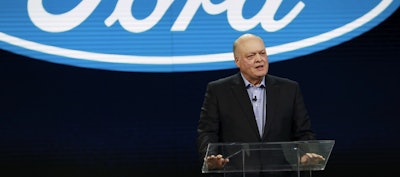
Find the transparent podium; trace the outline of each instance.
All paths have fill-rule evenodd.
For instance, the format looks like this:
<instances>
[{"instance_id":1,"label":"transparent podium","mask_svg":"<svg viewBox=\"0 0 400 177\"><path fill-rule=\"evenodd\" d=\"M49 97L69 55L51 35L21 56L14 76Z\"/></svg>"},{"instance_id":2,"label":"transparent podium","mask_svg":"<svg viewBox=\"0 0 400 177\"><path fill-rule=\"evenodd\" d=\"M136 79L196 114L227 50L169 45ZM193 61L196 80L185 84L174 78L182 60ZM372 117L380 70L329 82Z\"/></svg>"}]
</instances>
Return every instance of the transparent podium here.
<instances>
[{"instance_id":1,"label":"transparent podium","mask_svg":"<svg viewBox=\"0 0 400 177\"><path fill-rule=\"evenodd\" d=\"M230 174L238 175L245 177L247 173L262 172L293 171L296 172L298 177L302 174L306 173L308 175L312 176L312 171L321 171L325 169L327 163L333 148L335 141L333 140L312 140L310 141L299 141L281 142L259 143L210 143L208 146L206 156L216 155L221 154L224 158L228 158L229 162L222 168L216 169L209 169L205 161L203 164L202 169L202 173L222 173L226 176L231 176ZM301 158L308 153L312 153L320 155L325 159L321 160L308 162L302 162ZM305 171L304 173L300 172Z\"/></svg>"}]
</instances>

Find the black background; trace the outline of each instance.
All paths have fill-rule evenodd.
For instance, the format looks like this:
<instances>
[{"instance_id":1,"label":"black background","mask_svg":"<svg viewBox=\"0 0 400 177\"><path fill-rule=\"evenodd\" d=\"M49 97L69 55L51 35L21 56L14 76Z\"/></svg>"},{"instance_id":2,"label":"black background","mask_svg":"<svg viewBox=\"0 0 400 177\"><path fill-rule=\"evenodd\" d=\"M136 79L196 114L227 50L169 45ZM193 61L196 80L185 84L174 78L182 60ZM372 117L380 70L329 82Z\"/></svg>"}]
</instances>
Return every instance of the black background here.
<instances>
[{"instance_id":1,"label":"black background","mask_svg":"<svg viewBox=\"0 0 400 177\"><path fill-rule=\"evenodd\" d=\"M196 127L207 82L235 73L236 69L216 71L175 73L149 73L119 72L72 67L32 59L1 50L0 66L0 176L127 176L202 176L196 150ZM389 176L396 175L400 164L399 126L400 122L400 66L399 9L395 13L375 28L349 41L322 51L290 60L270 64L270 74L287 77L300 83L318 139L332 139L337 141L325 171L314 172L314 176Z\"/></svg>"}]
</instances>

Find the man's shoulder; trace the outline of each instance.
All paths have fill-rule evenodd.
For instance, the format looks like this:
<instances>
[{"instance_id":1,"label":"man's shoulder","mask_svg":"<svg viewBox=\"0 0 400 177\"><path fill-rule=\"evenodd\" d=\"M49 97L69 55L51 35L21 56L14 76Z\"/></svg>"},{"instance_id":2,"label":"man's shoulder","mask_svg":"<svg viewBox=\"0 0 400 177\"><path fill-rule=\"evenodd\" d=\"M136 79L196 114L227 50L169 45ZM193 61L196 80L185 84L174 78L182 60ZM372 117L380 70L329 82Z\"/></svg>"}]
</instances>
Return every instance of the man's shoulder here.
<instances>
[{"instance_id":1,"label":"man's shoulder","mask_svg":"<svg viewBox=\"0 0 400 177\"><path fill-rule=\"evenodd\" d=\"M237 74L234 74L220 78L216 80L211 81L209 84L212 85L223 85L227 84L236 83L240 81L241 77L239 73L235 73Z\"/></svg>"},{"instance_id":2,"label":"man's shoulder","mask_svg":"<svg viewBox=\"0 0 400 177\"><path fill-rule=\"evenodd\" d=\"M272 84L298 84L297 81L284 77L276 76L277 75L272 75L268 74L266 79Z\"/></svg>"},{"instance_id":3,"label":"man's shoulder","mask_svg":"<svg viewBox=\"0 0 400 177\"><path fill-rule=\"evenodd\" d=\"M210 85L221 85L240 84L244 84L244 82L239 72L225 77L220 78L216 80L209 82ZM285 84L294 85L298 85L298 82L294 80L284 77L268 74L266 77L267 84L271 84L273 85L278 84L282 84L287 85Z\"/></svg>"}]
</instances>

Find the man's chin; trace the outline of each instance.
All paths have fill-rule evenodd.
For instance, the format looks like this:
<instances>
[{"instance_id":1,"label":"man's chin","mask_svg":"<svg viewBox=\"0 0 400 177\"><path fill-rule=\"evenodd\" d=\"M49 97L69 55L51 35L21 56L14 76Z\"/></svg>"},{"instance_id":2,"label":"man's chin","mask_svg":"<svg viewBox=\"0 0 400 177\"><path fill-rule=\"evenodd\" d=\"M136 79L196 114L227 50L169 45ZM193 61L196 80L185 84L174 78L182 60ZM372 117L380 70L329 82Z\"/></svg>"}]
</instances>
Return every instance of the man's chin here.
<instances>
[{"instance_id":1,"label":"man's chin","mask_svg":"<svg viewBox=\"0 0 400 177\"><path fill-rule=\"evenodd\" d=\"M256 72L256 76L259 77L264 77L265 76L267 72L265 70L261 71L257 70Z\"/></svg>"}]
</instances>

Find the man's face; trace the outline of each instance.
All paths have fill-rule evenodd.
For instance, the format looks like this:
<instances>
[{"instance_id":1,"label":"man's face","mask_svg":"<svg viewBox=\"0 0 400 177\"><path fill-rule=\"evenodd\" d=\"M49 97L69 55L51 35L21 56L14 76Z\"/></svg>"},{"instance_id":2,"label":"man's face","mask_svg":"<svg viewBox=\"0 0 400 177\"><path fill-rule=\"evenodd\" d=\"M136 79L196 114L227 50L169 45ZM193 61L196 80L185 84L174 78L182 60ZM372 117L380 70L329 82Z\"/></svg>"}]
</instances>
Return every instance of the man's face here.
<instances>
[{"instance_id":1,"label":"man's face","mask_svg":"<svg viewBox=\"0 0 400 177\"><path fill-rule=\"evenodd\" d=\"M244 38L239 41L236 50L236 54L235 62L237 66L243 74L245 78L253 84L259 84L264 76L268 73L268 58L266 52L265 46L263 41L259 38L253 36L251 37Z\"/></svg>"}]
</instances>

